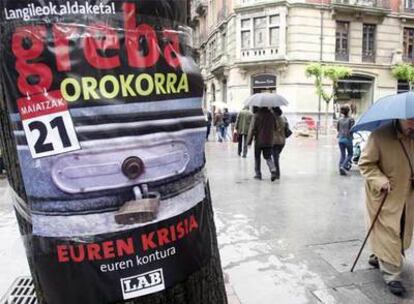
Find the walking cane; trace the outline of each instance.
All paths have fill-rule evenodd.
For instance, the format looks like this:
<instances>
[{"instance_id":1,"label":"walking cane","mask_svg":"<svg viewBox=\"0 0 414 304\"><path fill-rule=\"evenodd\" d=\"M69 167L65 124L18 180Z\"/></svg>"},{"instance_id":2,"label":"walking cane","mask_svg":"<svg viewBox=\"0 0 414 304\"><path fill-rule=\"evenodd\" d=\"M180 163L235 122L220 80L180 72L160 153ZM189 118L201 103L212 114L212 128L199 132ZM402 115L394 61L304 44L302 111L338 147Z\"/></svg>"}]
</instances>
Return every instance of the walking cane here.
<instances>
[{"instance_id":1,"label":"walking cane","mask_svg":"<svg viewBox=\"0 0 414 304\"><path fill-rule=\"evenodd\" d=\"M388 195L388 193L387 192L382 200L377 212L374 218L370 227L363 243L360 249L356 258L350 271L353 272L354 269L359 259L362 252L369 237L378 218L384 204Z\"/></svg>"}]
</instances>

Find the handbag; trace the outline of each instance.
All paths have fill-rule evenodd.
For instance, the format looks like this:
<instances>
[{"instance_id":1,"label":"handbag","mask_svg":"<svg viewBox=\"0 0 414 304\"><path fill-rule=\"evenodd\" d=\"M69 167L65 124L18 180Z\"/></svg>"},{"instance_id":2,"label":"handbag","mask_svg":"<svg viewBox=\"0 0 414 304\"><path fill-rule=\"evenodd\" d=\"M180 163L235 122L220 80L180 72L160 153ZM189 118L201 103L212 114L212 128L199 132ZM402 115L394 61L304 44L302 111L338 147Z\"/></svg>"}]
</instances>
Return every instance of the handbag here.
<instances>
[{"instance_id":1,"label":"handbag","mask_svg":"<svg viewBox=\"0 0 414 304\"><path fill-rule=\"evenodd\" d=\"M238 133L236 132L234 132L232 137L232 141L233 143L237 143L238 141Z\"/></svg>"},{"instance_id":2,"label":"handbag","mask_svg":"<svg viewBox=\"0 0 414 304\"><path fill-rule=\"evenodd\" d=\"M286 121L285 126L285 137L287 138L289 137L294 133L290 130L289 125Z\"/></svg>"}]
</instances>

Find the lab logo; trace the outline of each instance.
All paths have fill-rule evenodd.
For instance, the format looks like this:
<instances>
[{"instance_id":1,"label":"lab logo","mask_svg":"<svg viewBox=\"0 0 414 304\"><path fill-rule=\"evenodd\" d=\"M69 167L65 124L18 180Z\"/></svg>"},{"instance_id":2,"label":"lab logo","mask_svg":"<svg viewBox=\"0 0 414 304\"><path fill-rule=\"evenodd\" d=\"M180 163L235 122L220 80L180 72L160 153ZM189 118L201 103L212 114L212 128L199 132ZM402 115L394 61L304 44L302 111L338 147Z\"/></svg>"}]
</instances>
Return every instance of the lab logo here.
<instances>
[{"instance_id":1,"label":"lab logo","mask_svg":"<svg viewBox=\"0 0 414 304\"><path fill-rule=\"evenodd\" d=\"M121 279L121 284L123 296L125 300L134 298L157 292L161 291L165 289L165 285L163 273L163 269L158 269L152 271Z\"/></svg>"}]
</instances>

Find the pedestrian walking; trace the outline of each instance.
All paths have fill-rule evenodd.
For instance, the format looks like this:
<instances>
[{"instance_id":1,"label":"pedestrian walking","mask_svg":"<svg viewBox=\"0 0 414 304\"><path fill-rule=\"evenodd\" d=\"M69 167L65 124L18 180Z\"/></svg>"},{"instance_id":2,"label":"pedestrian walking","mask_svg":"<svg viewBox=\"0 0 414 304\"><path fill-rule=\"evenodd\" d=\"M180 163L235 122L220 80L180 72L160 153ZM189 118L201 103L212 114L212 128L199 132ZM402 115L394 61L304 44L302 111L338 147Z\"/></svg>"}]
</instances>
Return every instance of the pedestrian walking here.
<instances>
[{"instance_id":1,"label":"pedestrian walking","mask_svg":"<svg viewBox=\"0 0 414 304\"><path fill-rule=\"evenodd\" d=\"M218 109L214 116L214 121L213 123L216 128L216 132L218 140L218 142L222 142L226 139L225 134L225 125L223 119L223 115L220 109Z\"/></svg>"},{"instance_id":2,"label":"pedestrian walking","mask_svg":"<svg viewBox=\"0 0 414 304\"><path fill-rule=\"evenodd\" d=\"M231 134L228 129L231 123L231 116L227 108L224 108L223 118L224 128L224 134L223 138L226 139L231 140L230 136Z\"/></svg>"},{"instance_id":3,"label":"pedestrian walking","mask_svg":"<svg viewBox=\"0 0 414 304\"><path fill-rule=\"evenodd\" d=\"M276 171L274 163L272 159L272 149L274 137L274 133L276 122L275 118L271 111L267 108L260 108L254 115L252 121L250 125L248 136L248 145L250 146L254 138L255 142L254 148L255 160L255 179L262 179L261 168L261 154L262 154L269 168L271 175L271 179L273 182L276 178Z\"/></svg>"},{"instance_id":4,"label":"pedestrian walking","mask_svg":"<svg viewBox=\"0 0 414 304\"><path fill-rule=\"evenodd\" d=\"M352 162L353 150L352 136L351 129L355 122L353 118L349 116L350 108L348 105L341 105L340 112L342 116L337 123L338 139L338 143L340 151L339 170L340 175L347 175L347 171L350 170Z\"/></svg>"},{"instance_id":5,"label":"pedestrian walking","mask_svg":"<svg viewBox=\"0 0 414 304\"><path fill-rule=\"evenodd\" d=\"M252 112L250 111L248 107L244 107L242 111L240 111L236 118L235 127L238 137L238 155L244 157L242 158L246 158L247 154L247 138L251 121L253 116Z\"/></svg>"},{"instance_id":6,"label":"pedestrian walking","mask_svg":"<svg viewBox=\"0 0 414 304\"><path fill-rule=\"evenodd\" d=\"M282 110L278 107L271 108L275 117L276 123L275 128L273 145L272 150L272 154L276 172L276 179L280 179L280 155L285 145L286 141L286 130L289 130L289 125L287 119L283 114Z\"/></svg>"},{"instance_id":7,"label":"pedestrian walking","mask_svg":"<svg viewBox=\"0 0 414 304\"><path fill-rule=\"evenodd\" d=\"M209 140L209 136L211 131L212 120L212 115L211 111L207 110L206 116L207 122L207 123L206 140L208 141Z\"/></svg>"},{"instance_id":8,"label":"pedestrian walking","mask_svg":"<svg viewBox=\"0 0 414 304\"><path fill-rule=\"evenodd\" d=\"M409 248L413 237L414 211L414 176L413 172L414 138L414 119L396 120L392 124L387 124L374 131L370 136L359 160L359 167L365 180L366 202L369 218L372 223L378 211L380 211L378 219L373 225L370 241L371 248L373 252L369 260L370 264L380 269L383 277L391 292L396 295L401 295L406 292L400 276L402 270L404 251ZM382 209L378 210L381 200L384 200Z\"/></svg>"}]
</instances>

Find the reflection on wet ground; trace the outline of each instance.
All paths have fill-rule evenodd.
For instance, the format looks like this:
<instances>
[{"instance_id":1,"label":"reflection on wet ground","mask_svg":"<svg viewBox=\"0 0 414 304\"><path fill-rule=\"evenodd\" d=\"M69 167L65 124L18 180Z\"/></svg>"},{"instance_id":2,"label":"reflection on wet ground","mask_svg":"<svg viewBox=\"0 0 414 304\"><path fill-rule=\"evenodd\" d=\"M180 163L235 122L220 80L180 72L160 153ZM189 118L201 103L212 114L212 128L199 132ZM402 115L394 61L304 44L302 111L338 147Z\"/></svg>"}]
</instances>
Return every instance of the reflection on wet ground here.
<instances>
[{"instance_id":1,"label":"reflection on wet ground","mask_svg":"<svg viewBox=\"0 0 414 304\"><path fill-rule=\"evenodd\" d=\"M409 292L405 299L399 299L389 294L377 270L370 268L366 263L369 250L364 251L355 273L348 272L365 234L362 178L355 167L346 178L336 173L338 154L335 138L323 138L318 142L313 139L301 138L291 138L281 156L281 181L270 182L270 175L262 162L263 181L253 180L254 168L252 149L246 159L237 157L235 144L209 142L206 147L208 173L210 180L223 268L230 282L229 303L256 304L337 303L380 304L399 303L403 304L414 303L414 249L408 250L403 277ZM0 180L0 296L4 294L16 277L29 274L23 245L10 201L10 195L4 179Z\"/></svg>"},{"instance_id":2,"label":"reflection on wet ground","mask_svg":"<svg viewBox=\"0 0 414 304\"><path fill-rule=\"evenodd\" d=\"M354 273L348 272L366 233L365 228L362 179L355 166L347 177L339 176L337 169L339 154L335 138L323 137L319 142L309 138L290 138L281 156L281 179L272 183L267 167L262 161L263 181L254 180L254 165L253 152L251 148L246 159L238 157L236 144L208 142L206 146L208 175L210 180L223 267L238 298L242 304L340 303L414 303L413 250L409 250L404 272L405 282L410 292L403 300L389 294L377 270L372 269L367 263L369 248L365 250Z\"/></svg>"},{"instance_id":3,"label":"reflection on wet ground","mask_svg":"<svg viewBox=\"0 0 414 304\"><path fill-rule=\"evenodd\" d=\"M4 178L0 178L0 267L1 271L0 280L0 297L4 295L16 277L23 275L29 275L29 270L26 258L23 243L19 233L17 224L11 202L11 195L10 191L7 187L7 183Z\"/></svg>"}]
</instances>

